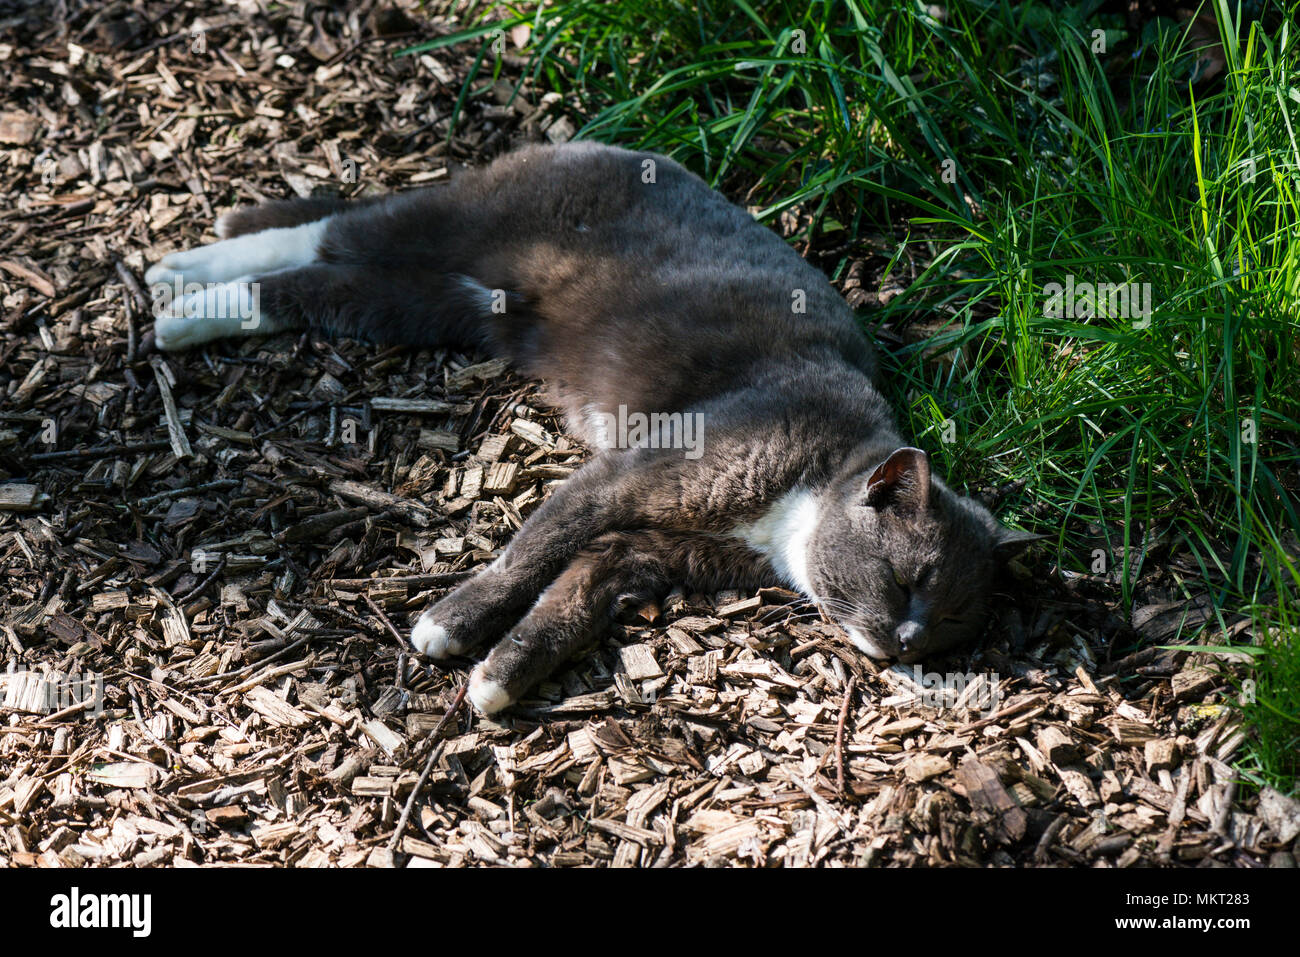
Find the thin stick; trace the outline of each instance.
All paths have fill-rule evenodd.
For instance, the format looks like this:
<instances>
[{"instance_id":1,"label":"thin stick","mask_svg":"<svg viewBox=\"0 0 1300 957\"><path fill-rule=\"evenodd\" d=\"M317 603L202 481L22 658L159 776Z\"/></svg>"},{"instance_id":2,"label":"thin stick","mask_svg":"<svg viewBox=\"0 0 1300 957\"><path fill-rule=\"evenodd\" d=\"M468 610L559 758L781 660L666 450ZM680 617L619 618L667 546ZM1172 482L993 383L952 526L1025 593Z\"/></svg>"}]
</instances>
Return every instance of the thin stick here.
<instances>
[{"instance_id":1,"label":"thin stick","mask_svg":"<svg viewBox=\"0 0 1300 957\"><path fill-rule=\"evenodd\" d=\"M330 403L319 401L304 408L295 414L275 425L253 435L253 441L259 441L279 431L305 416L322 408Z\"/></svg>"},{"instance_id":2,"label":"thin stick","mask_svg":"<svg viewBox=\"0 0 1300 957\"><path fill-rule=\"evenodd\" d=\"M188 685L200 685L218 681L222 679L236 678L261 668L273 661L282 657L311 641L316 636L312 634L307 634L302 637L254 662L235 670L186 680Z\"/></svg>"},{"instance_id":3,"label":"thin stick","mask_svg":"<svg viewBox=\"0 0 1300 957\"><path fill-rule=\"evenodd\" d=\"M114 263L117 272L127 292L139 311L146 313L149 309L149 300L135 276L122 260L116 259Z\"/></svg>"},{"instance_id":4,"label":"thin stick","mask_svg":"<svg viewBox=\"0 0 1300 957\"><path fill-rule=\"evenodd\" d=\"M383 629L371 622L343 608L331 605L311 603L302 603L284 599L276 599L278 604L292 610L304 610L329 614L342 619L369 633L383 635Z\"/></svg>"},{"instance_id":5,"label":"thin stick","mask_svg":"<svg viewBox=\"0 0 1300 957\"><path fill-rule=\"evenodd\" d=\"M800 777L794 776L791 779L793 783L806 793L812 800L815 806L833 820L841 830L849 830L849 821L841 814L827 800L821 796L811 784Z\"/></svg>"},{"instance_id":6,"label":"thin stick","mask_svg":"<svg viewBox=\"0 0 1300 957\"><path fill-rule=\"evenodd\" d=\"M147 507L156 503L180 497L197 492L227 490L238 486L240 482L234 479L222 479L177 489L171 489L141 498L137 503L140 507Z\"/></svg>"},{"instance_id":7,"label":"thin stick","mask_svg":"<svg viewBox=\"0 0 1300 957\"><path fill-rule=\"evenodd\" d=\"M417 587L439 587L445 585L457 584L475 573L469 570L456 572L402 575L384 577L351 579L319 579L316 584L324 584L347 589L368 587L373 585L402 584Z\"/></svg>"},{"instance_id":8,"label":"thin stick","mask_svg":"<svg viewBox=\"0 0 1300 957\"><path fill-rule=\"evenodd\" d=\"M217 565L201 582L176 601L177 606L186 604L205 590L218 576L224 569L230 553L222 553Z\"/></svg>"},{"instance_id":9,"label":"thin stick","mask_svg":"<svg viewBox=\"0 0 1300 957\"><path fill-rule=\"evenodd\" d=\"M111 446L102 446L86 449L59 451L32 454L26 458L32 462L43 462L67 460L86 460L116 456L139 452L160 451L171 447L170 441L158 440Z\"/></svg>"},{"instance_id":10,"label":"thin stick","mask_svg":"<svg viewBox=\"0 0 1300 957\"><path fill-rule=\"evenodd\" d=\"M378 617L397 641L400 648L405 648L408 644L399 631L395 628L382 609L371 599L369 595L364 593L360 595L364 601Z\"/></svg>"},{"instance_id":11,"label":"thin stick","mask_svg":"<svg viewBox=\"0 0 1300 957\"><path fill-rule=\"evenodd\" d=\"M856 675L850 675L844 693L837 725L835 750L836 751L837 787L840 794L844 796L845 790L844 765L844 733L852 695L856 684Z\"/></svg>"},{"instance_id":12,"label":"thin stick","mask_svg":"<svg viewBox=\"0 0 1300 957\"><path fill-rule=\"evenodd\" d=\"M39 726L58 721L91 708L95 705L96 697L93 695L85 700L71 706L45 716L34 723Z\"/></svg>"},{"instance_id":13,"label":"thin stick","mask_svg":"<svg viewBox=\"0 0 1300 957\"><path fill-rule=\"evenodd\" d=\"M116 259L114 265L123 283L124 291L123 301L127 324L127 348L125 360L128 364L135 362L137 357L137 312L144 313L148 311L148 303L140 286L134 275L121 259Z\"/></svg>"},{"instance_id":14,"label":"thin stick","mask_svg":"<svg viewBox=\"0 0 1300 957\"><path fill-rule=\"evenodd\" d=\"M155 355L150 362L153 369L163 407L164 416L168 429L172 451L178 459L187 459L194 455L185 432L171 389L171 384L168 380L170 371L161 357Z\"/></svg>"},{"instance_id":15,"label":"thin stick","mask_svg":"<svg viewBox=\"0 0 1300 957\"><path fill-rule=\"evenodd\" d=\"M438 742L432 749L423 771L409 796L387 848L390 854L394 852L405 829L415 802L425 785L434 765L444 750L445 742ZM467 683L462 683L451 705L432 732L431 738L436 739L452 716L460 709L467 692Z\"/></svg>"}]
</instances>

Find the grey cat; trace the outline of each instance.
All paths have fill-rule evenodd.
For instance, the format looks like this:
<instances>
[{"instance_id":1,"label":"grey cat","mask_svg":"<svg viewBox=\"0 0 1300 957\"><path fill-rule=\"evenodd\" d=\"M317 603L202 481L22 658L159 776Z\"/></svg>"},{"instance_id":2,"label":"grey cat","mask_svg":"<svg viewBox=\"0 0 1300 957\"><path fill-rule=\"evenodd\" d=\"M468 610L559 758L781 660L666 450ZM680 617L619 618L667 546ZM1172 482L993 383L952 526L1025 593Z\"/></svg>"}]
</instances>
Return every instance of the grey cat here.
<instances>
[{"instance_id":1,"label":"grey cat","mask_svg":"<svg viewBox=\"0 0 1300 957\"><path fill-rule=\"evenodd\" d=\"M782 240L669 158L589 143L524 148L431 189L354 202L315 200L270 203L230 213L218 222L220 242L168 256L146 274L151 284L207 283L178 297L157 320L154 337L162 349L180 349L219 337L302 328L389 343L474 345L506 358L525 374L542 379L573 433L597 448L590 461L541 505L494 562L422 613L409 638L417 650L439 660L496 641L471 675L469 698L483 714L504 709L599 634L623 599L660 593L676 583L703 590L782 584L796 589L831 616L865 655L909 663L977 637L998 561L1036 536L1006 529L978 502L954 494L931 470L928 456L899 437L886 402L874 386L874 351L834 287ZM621 444L609 425L630 412L652 424ZM705 429L692 455L683 426L694 421Z\"/></svg>"}]
</instances>

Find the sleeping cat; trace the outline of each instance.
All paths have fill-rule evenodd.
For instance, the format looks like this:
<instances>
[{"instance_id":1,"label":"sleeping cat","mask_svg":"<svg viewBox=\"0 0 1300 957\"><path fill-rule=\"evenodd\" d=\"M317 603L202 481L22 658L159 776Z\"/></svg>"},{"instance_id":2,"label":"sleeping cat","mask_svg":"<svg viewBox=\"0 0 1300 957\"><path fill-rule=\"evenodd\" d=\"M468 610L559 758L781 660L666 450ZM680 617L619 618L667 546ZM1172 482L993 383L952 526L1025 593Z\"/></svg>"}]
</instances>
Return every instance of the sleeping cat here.
<instances>
[{"instance_id":1,"label":"sleeping cat","mask_svg":"<svg viewBox=\"0 0 1300 957\"><path fill-rule=\"evenodd\" d=\"M953 493L931 470L927 454L903 441L874 382L874 351L833 286L788 245L679 165L662 156L588 143L523 148L439 187L360 201L293 200L240 209L218 221L219 242L167 256L146 275L150 284L207 283L175 301L156 321L155 341L162 350L184 349L217 338L303 328L384 343L476 346L507 359L526 375L542 379L573 434L598 447L590 461L537 508L495 562L423 612L409 637L415 649L437 660L495 642L472 673L468 697L483 714L508 706L596 636L627 597L651 597L677 584L704 591L785 584L817 603L867 656L911 663L977 636L997 562L1035 536L1003 528L981 504ZM656 424L619 448L608 425L629 410ZM685 420L705 426L695 455L682 447Z\"/></svg>"}]
</instances>

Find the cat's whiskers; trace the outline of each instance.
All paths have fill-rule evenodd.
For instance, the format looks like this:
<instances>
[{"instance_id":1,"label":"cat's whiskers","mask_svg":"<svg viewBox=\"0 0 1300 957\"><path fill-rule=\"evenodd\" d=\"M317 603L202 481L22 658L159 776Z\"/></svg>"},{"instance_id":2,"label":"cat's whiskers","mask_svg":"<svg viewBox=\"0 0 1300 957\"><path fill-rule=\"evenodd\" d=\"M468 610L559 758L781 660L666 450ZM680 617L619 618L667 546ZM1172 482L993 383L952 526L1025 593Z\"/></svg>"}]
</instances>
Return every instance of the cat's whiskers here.
<instances>
[{"instance_id":1,"label":"cat's whiskers","mask_svg":"<svg viewBox=\"0 0 1300 957\"><path fill-rule=\"evenodd\" d=\"M817 604L822 608L828 612L837 612L850 617L857 618L861 613L860 607L848 601L831 597L825 597L818 600Z\"/></svg>"},{"instance_id":2,"label":"cat's whiskers","mask_svg":"<svg viewBox=\"0 0 1300 957\"><path fill-rule=\"evenodd\" d=\"M815 604L809 599L801 597L779 605L766 606L762 609L764 614L769 614L791 608L807 605L811 605L815 607Z\"/></svg>"}]
</instances>

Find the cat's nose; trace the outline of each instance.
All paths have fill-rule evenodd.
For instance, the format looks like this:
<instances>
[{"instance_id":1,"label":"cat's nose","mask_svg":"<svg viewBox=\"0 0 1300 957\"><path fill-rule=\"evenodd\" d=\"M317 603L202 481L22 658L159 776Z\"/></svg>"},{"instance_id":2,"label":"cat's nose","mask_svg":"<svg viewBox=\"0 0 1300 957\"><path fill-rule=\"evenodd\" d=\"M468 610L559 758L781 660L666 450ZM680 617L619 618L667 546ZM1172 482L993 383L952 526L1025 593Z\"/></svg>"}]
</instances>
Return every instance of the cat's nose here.
<instances>
[{"instance_id":1,"label":"cat's nose","mask_svg":"<svg viewBox=\"0 0 1300 957\"><path fill-rule=\"evenodd\" d=\"M899 624L895 631L895 636L900 652L908 650L909 646L914 646L918 641L923 631L923 627L919 622L908 620Z\"/></svg>"}]
</instances>

